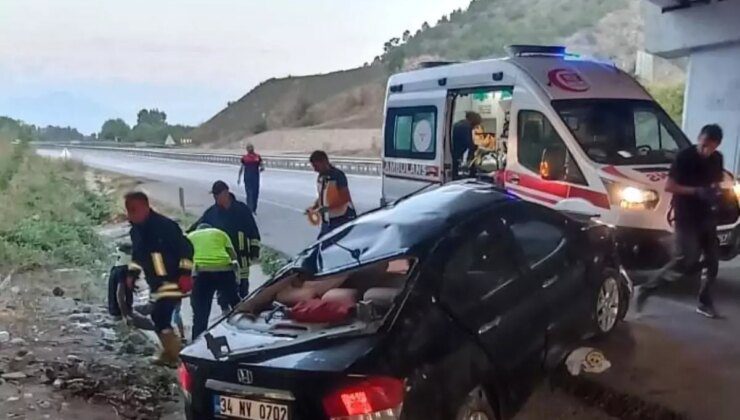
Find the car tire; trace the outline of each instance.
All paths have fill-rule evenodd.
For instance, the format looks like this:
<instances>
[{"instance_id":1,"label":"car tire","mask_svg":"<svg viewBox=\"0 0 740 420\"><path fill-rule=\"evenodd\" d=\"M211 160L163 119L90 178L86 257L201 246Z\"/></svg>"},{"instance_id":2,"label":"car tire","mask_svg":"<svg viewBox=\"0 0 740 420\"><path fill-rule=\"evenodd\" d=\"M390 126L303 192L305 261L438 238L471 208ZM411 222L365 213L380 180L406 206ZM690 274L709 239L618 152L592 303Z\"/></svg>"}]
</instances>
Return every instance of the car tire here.
<instances>
[{"instance_id":1,"label":"car tire","mask_svg":"<svg viewBox=\"0 0 740 420\"><path fill-rule=\"evenodd\" d=\"M496 415L489 401L488 395L483 386L477 386L468 394L460 406L456 411L455 420L496 420Z\"/></svg>"},{"instance_id":2,"label":"car tire","mask_svg":"<svg viewBox=\"0 0 740 420\"><path fill-rule=\"evenodd\" d=\"M597 337L609 335L614 329L621 319L626 310L628 303L620 279L620 274L615 270L610 268L605 270L601 273L592 306L592 322L594 331Z\"/></svg>"}]
</instances>

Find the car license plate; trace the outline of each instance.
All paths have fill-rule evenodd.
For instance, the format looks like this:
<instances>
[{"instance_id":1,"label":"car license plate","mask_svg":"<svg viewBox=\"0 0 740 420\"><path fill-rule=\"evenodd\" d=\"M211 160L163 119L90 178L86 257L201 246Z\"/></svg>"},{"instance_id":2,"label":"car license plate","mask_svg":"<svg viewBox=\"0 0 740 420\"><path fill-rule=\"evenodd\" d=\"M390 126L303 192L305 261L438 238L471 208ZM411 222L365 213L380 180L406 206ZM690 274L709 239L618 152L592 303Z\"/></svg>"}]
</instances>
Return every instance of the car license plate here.
<instances>
[{"instance_id":1,"label":"car license plate","mask_svg":"<svg viewBox=\"0 0 740 420\"><path fill-rule=\"evenodd\" d=\"M726 231L722 232L718 232L717 236L719 241L720 246L728 245L730 243L732 235L732 231Z\"/></svg>"},{"instance_id":2,"label":"car license plate","mask_svg":"<svg viewBox=\"0 0 740 420\"><path fill-rule=\"evenodd\" d=\"M290 420L289 408L287 405L249 399L230 397L228 396L214 395L214 412L218 415L233 418L252 420Z\"/></svg>"}]
</instances>

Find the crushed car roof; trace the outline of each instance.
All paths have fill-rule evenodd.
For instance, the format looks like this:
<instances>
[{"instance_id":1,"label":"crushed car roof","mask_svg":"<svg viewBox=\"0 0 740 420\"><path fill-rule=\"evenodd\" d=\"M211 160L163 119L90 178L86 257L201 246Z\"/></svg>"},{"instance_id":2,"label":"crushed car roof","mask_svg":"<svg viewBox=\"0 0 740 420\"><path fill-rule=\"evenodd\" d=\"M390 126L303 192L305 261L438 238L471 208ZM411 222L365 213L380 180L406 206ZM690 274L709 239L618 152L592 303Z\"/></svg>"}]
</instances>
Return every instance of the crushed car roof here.
<instances>
[{"instance_id":1,"label":"crushed car roof","mask_svg":"<svg viewBox=\"0 0 740 420\"><path fill-rule=\"evenodd\" d=\"M519 200L514 196L489 184L473 181L461 181L452 183L409 197L391 205L363 215L326 236L299 254L291 265L285 268L300 270L316 276L322 276L401 255L413 253L415 249L438 239L452 226L485 209L491 209L493 205L506 201Z\"/></svg>"}]
</instances>

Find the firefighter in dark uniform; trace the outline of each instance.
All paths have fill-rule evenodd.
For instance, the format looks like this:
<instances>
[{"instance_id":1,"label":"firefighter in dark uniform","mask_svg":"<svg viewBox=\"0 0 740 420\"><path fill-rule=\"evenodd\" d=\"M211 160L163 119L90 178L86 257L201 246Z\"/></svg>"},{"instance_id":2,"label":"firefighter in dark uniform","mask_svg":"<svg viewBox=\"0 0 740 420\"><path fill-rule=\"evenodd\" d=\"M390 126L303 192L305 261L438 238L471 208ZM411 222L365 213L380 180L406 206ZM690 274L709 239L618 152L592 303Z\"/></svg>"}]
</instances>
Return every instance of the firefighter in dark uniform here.
<instances>
[{"instance_id":1,"label":"firefighter in dark uniform","mask_svg":"<svg viewBox=\"0 0 740 420\"><path fill-rule=\"evenodd\" d=\"M240 201L230 192L227 184L220 180L214 183L211 190L215 203L189 228L188 233L196 230L197 226L203 223L207 224L226 233L230 238L237 254L239 267L238 271L239 277L239 294L242 299L249 293L249 270L251 261L259 258L261 245L260 240L260 234L251 209L244 203ZM219 294L219 304L223 307L225 303Z\"/></svg>"},{"instance_id":2,"label":"firefighter in dark uniform","mask_svg":"<svg viewBox=\"0 0 740 420\"><path fill-rule=\"evenodd\" d=\"M148 198L143 192L133 192L125 195L125 204L129 220L132 226L130 232L132 247L131 270L139 270L143 272L150 289L150 299L153 304L151 317L163 349L159 355L153 360L156 365L175 366L178 360L181 344L173 330L172 323L173 313L180 300L192 289L192 280L191 276L193 251L192 246L176 222L150 209ZM131 277L127 280L131 288L135 279Z\"/></svg>"}]
</instances>

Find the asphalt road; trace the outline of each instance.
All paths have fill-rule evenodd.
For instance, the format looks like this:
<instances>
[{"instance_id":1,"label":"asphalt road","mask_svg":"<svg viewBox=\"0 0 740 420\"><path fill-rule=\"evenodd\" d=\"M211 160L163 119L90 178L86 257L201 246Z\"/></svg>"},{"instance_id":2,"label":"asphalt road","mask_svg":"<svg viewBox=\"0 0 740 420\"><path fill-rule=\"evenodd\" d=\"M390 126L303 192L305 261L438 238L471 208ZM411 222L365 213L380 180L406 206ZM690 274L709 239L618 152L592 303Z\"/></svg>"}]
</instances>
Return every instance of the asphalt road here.
<instances>
[{"instance_id":1,"label":"asphalt road","mask_svg":"<svg viewBox=\"0 0 740 420\"><path fill-rule=\"evenodd\" d=\"M145 188L152 195L174 196L175 200L161 199L161 201L178 203L178 186L184 189L187 208L197 215L213 202L208 192L212 183L220 179L228 183L235 194L241 199L245 198L243 186L237 186L238 166L131 156L123 153L78 150L71 150L71 158L82 162L90 167L152 180ZM318 228L310 225L303 213L305 208L309 207L317 197L315 173L309 172L270 169L263 171L257 220L265 244L291 256L306 247L318 235ZM348 175L348 180L354 203L360 213L369 210L379 205L381 183L378 177ZM45 156L60 157L60 149L41 149L38 153Z\"/></svg>"},{"instance_id":2,"label":"asphalt road","mask_svg":"<svg viewBox=\"0 0 740 420\"><path fill-rule=\"evenodd\" d=\"M736 419L740 408L740 399L735 397L740 385L740 269L737 261L722 265L714 293L716 304L723 317L717 320L710 320L693 313L697 285L677 284L661 296L655 296L641 315L629 313L628 320L610 339L593 344L606 352L614 367L597 379L607 387L620 393L632 395L696 419ZM238 166L135 157L119 153L72 150L72 157L92 167L149 179L142 187L163 202L177 205L179 186L185 190L186 208L196 214L213 202L207 190L215 179L224 179L243 198L243 190L236 186ZM264 173L258 219L264 243L290 255L300 251L315 238L318 229L308 224L302 211L316 198L315 175L307 172L269 170ZM360 213L376 206L380 195L380 179L371 177L348 176L351 192ZM566 414L570 409L575 418L597 418L593 413L577 412L584 408L577 404L563 403ZM529 403L543 407L554 407L550 397L562 402L564 397L545 393L544 398L535 398ZM59 149L39 151L45 155L59 157ZM524 410L526 414L537 410Z\"/></svg>"}]
</instances>

